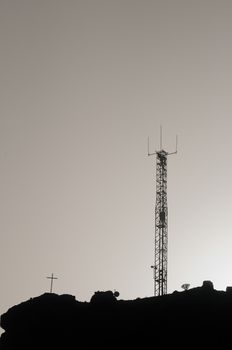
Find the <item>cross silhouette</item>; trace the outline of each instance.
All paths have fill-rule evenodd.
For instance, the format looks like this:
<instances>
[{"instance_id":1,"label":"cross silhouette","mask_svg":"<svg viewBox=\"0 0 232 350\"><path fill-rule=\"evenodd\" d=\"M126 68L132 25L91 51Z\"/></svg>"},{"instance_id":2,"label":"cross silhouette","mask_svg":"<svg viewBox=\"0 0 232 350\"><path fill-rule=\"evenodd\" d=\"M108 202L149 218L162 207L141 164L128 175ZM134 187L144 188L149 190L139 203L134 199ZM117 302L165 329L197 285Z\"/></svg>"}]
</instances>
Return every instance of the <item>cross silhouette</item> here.
<instances>
[{"instance_id":1,"label":"cross silhouette","mask_svg":"<svg viewBox=\"0 0 232 350\"><path fill-rule=\"evenodd\" d=\"M51 276L52 277L47 277L47 279L51 279L50 293L52 293L53 285L53 280L55 279L59 279L56 277L54 277L53 272Z\"/></svg>"}]
</instances>

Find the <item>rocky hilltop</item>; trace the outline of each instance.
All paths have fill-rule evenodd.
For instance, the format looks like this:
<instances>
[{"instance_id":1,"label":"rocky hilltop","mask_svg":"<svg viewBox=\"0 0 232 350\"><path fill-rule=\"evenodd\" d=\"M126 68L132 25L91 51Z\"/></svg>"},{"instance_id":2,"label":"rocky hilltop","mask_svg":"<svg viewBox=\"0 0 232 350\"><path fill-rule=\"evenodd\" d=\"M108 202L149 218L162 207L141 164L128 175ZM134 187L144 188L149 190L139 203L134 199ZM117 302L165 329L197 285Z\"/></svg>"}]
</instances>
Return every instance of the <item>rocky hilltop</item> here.
<instances>
[{"instance_id":1,"label":"rocky hilltop","mask_svg":"<svg viewBox=\"0 0 232 350\"><path fill-rule=\"evenodd\" d=\"M59 295L47 293L10 308L6 313L1 316L1 327L5 330L0 339L0 350L31 349L116 349L130 349L134 347L142 349L158 349L161 345L169 348L170 346L187 347L193 345L198 348L218 345L221 349L231 339L232 325L232 292L230 287L226 292L215 290L211 282L205 281L202 287L194 288L187 291L178 292L160 297L153 297L131 300L117 300L112 291L102 292L96 292L89 302L80 302L70 295Z\"/></svg>"}]
</instances>

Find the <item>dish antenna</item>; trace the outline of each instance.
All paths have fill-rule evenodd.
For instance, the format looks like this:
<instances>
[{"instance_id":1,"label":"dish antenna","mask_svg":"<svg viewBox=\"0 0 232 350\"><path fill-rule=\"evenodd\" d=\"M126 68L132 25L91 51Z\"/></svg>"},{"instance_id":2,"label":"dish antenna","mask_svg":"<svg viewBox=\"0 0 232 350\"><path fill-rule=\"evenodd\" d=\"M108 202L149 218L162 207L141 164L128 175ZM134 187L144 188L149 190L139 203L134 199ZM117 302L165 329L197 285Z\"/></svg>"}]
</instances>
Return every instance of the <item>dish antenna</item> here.
<instances>
[{"instance_id":1,"label":"dish antenna","mask_svg":"<svg viewBox=\"0 0 232 350\"><path fill-rule=\"evenodd\" d=\"M116 298L119 297L120 293L119 292L115 290L113 294Z\"/></svg>"},{"instance_id":2,"label":"dish antenna","mask_svg":"<svg viewBox=\"0 0 232 350\"><path fill-rule=\"evenodd\" d=\"M186 291L189 289L190 285L191 284L185 283L187 284L184 284L180 287Z\"/></svg>"}]
</instances>

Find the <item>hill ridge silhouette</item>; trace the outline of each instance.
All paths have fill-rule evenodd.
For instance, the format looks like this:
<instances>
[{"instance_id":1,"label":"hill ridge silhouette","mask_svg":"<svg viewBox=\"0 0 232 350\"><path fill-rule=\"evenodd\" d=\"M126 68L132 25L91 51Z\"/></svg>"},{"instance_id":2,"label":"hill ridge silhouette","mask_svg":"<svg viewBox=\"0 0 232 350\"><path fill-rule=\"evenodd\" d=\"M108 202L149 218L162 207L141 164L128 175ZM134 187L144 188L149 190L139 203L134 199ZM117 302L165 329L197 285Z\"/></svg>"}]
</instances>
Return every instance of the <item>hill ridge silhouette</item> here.
<instances>
[{"instance_id":1,"label":"hill ridge silhouette","mask_svg":"<svg viewBox=\"0 0 232 350\"><path fill-rule=\"evenodd\" d=\"M95 347L102 349L129 349L135 346L145 349L151 346L155 349L162 345L170 346L184 344L193 345L197 347L204 345L208 347L217 344L221 346L230 341L232 326L232 292L230 287L225 291L216 291L211 281L205 281L202 286L179 292L178 291L159 297L138 298L133 300L117 300L112 291L96 292L89 302L79 302L74 296L66 294L62 295L51 293L45 293L14 306L1 316L1 327L5 330L0 339L0 350L9 350L17 348L30 349L47 349L51 348L62 349L91 349Z\"/></svg>"}]
</instances>

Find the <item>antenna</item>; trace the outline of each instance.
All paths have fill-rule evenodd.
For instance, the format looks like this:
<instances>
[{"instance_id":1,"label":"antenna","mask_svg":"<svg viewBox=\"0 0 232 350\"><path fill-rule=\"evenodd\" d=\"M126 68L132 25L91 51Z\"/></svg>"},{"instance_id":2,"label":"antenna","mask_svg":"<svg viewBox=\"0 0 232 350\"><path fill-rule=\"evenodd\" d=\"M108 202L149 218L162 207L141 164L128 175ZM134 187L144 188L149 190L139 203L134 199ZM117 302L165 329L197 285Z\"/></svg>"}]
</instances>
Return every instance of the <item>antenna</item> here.
<instances>
[{"instance_id":1,"label":"antenna","mask_svg":"<svg viewBox=\"0 0 232 350\"><path fill-rule=\"evenodd\" d=\"M187 284L184 284L180 287L186 291L189 289L190 285L191 284L185 283Z\"/></svg>"},{"instance_id":2,"label":"antenna","mask_svg":"<svg viewBox=\"0 0 232 350\"><path fill-rule=\"evenodd\" d=\"M162 150L162 125L160 125L160 150Z\"/></svg>"},{"instance_id":3,"label":"antenna","mask_svg":"<svg viewBox=\"0 0 232 350\"><path fill-rule=\"evenodd\" d=\"M154 287L154 296L161 296L167 293L167 273L168 251L168 216L167 193L167 156L177 153L177 147L178 139L176 135L176 150L170 153L165 151L162 144L162 126L160 126L160 150L150 154L149 145L149 137L148 140L148 156L156 155L156 192L155 215L155 243L154 260L154 264L150 267L153 269Z\"/></svg>"},{"instance_id":4,"label":"antenna","mask_svg":"<svg viewBox=\"0 0 232 350\"><path fill-rule=\"evenodd\" d=\"M116 298L120 296L120 293L117 291L115 289L113 294Z\"/></svg>"},{"instance_id":5,"label":"antenna","mask_svg":"<svg viewBox=\"0 0 232 350\"><path fill-rule=\"evenodd\" d=\"M156 151L152 153L150 153L150 146L149 135L147 141L147 146L148 156L154 155L161 151L162 151L163 146L162 143L163 135L162 126L160 126L160 151ZM166 152L166 151L164 152L168 155L177 154L178 150L178 135L176 135L176 144L175 151L171 152Z\"/></svg>"}]
</instances>

